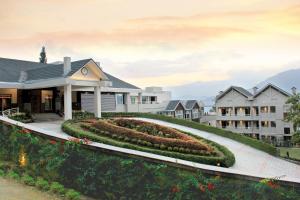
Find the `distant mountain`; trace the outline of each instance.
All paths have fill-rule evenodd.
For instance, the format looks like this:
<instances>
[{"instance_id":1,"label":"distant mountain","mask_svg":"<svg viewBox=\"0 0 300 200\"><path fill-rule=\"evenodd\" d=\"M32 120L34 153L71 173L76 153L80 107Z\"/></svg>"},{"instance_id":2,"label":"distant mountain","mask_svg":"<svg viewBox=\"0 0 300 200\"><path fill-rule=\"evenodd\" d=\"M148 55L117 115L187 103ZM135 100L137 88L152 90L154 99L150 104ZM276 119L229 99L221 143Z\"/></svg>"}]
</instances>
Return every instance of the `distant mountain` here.
<instances>
[{"instance_id":1,"label":"distant mountain","mask_svg":"<svg viewBox=\"0 0 300 200\"><path fill-rule=\"evenodd\" d=\"M172 92L172 99L180 99L184 100L191 99L202 100L206 106L210 106L214 104L214 100L219 91L224 90L232 85L242 86L252 92L252 88L255 86L255 82L251 81L235 80L227 80L223 81L199 82L193 83L179 86L166 88L168 90ZM287 91L287 92L291 92L291 87L296 87L300 92L300 68L298 69L294 69L285 71L277 74L264 80L256 85L259 89L265 86L266 84L271 83Z\"/></svg>"},{"instance_id":2,"label":"distant mountain","mask_svg":"<svg viewBox=\"0 0 300 200\"><path fill-rule=\"evenodd\" d=\"M291 69L277 74L271 77L266 79L266 80L261 82L258 84L257 85L258 88L261 88L265 86L266 84L271 83L287 91L287 92L291 92L291 88L295 86L298 90L299 92L300 88L300 69Z\"/></svg>"}]
</instances>

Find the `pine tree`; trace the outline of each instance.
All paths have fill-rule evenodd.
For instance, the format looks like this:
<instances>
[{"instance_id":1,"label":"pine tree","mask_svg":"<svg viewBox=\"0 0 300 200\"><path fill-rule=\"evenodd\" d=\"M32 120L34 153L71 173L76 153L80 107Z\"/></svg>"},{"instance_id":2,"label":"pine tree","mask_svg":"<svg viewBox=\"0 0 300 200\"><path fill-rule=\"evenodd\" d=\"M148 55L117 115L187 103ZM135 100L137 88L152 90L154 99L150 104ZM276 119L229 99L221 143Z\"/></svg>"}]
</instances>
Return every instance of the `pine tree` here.
<instances>
[{"instance_id":1,"label":"pine tree","mask_svg":"<svg viewBox=\"0 0 300 200\"><path fill-rule=\"evenodd\" d=\"M46 64L47 63L47 59L44 45L42 48L42 50L40 54L40 63L42 63Z\"/></svg>"}]
</instances>

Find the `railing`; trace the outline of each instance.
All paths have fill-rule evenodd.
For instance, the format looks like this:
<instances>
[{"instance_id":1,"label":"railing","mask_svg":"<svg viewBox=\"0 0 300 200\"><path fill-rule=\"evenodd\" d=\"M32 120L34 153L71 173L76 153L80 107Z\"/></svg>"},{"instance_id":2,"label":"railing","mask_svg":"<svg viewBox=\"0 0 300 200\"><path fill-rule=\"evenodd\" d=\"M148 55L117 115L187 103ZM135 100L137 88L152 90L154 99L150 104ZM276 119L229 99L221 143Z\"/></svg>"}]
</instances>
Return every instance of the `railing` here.
<instances>
[{"instance_id":1,"label":"railing","mask_svg":"<svg viewBox=\"0 0 300 200\"><path fill-rule=\"evenodd\" d=\"M2 111L2 116L5 117L9 117L13 115L14 114L19 113L19 107L15 108L13 108Z\"/></svg>"}]
</instances>

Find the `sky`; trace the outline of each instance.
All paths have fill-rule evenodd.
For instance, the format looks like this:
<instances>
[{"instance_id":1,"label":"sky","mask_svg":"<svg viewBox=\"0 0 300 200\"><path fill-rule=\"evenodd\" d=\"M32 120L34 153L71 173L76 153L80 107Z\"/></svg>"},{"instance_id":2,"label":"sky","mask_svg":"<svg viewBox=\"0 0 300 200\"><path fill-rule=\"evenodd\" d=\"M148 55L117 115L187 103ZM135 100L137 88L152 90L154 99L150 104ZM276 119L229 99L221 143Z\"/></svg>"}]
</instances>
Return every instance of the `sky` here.
<instances>
[{"instance_id":1,"label":"sky","mask_svg":"<svg viewBox=\"0 0 300 200\"><path fill-rule=\"evenodd\" d=\"M0 57L38 61L40 51L42 46L46 47L48 62L62 61L64 56L69 56L74 60L89 58L99 61L105 71L134 84L141 87L150 86L158 86L169 87L200 82L228 81L233 83L253 84L284 70L295 68L300 68L300 0L294 0L183 0L75 0L0 0Z\"/></svg>"}]
</instances>

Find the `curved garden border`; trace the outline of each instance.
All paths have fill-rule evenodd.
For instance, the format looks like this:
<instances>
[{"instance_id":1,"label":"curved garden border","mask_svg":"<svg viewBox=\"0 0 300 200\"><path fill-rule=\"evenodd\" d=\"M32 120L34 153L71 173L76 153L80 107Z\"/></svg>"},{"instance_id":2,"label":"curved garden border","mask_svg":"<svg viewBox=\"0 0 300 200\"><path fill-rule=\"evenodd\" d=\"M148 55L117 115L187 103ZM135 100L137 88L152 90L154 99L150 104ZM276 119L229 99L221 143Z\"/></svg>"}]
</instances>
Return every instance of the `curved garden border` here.
<instances>
[{"instance_id":1,"label":"curved garden border","mask_svg":"<svg viewBox=\"0 0 300 200\"><path fill-rule=\"evenodd\" d=\"M235 161L234 155L225 147L216 143L197 136L191 135L193 134L188 134L189 136L203 141L211 146L219 152L219 155L222 154L222 156L214 156L200 155L186 154L181 152L173 151L167 151L160 149L150 148L146 143L143 147L139 144L135 144L124 141L117 140L118 138L116 133L114 137L113 134L108 134L104 132L96 132L94 127L87 129L89 127L82 128L78 123L79 121L74 120L70 120L62 123L62 129L67 133L72 136L79 138L86 138L94 141L112 145L120 147L142 151L181 159L186 160L212 165L227 167L229 167L233 165Z\"/></svg>"}]
</instances>

